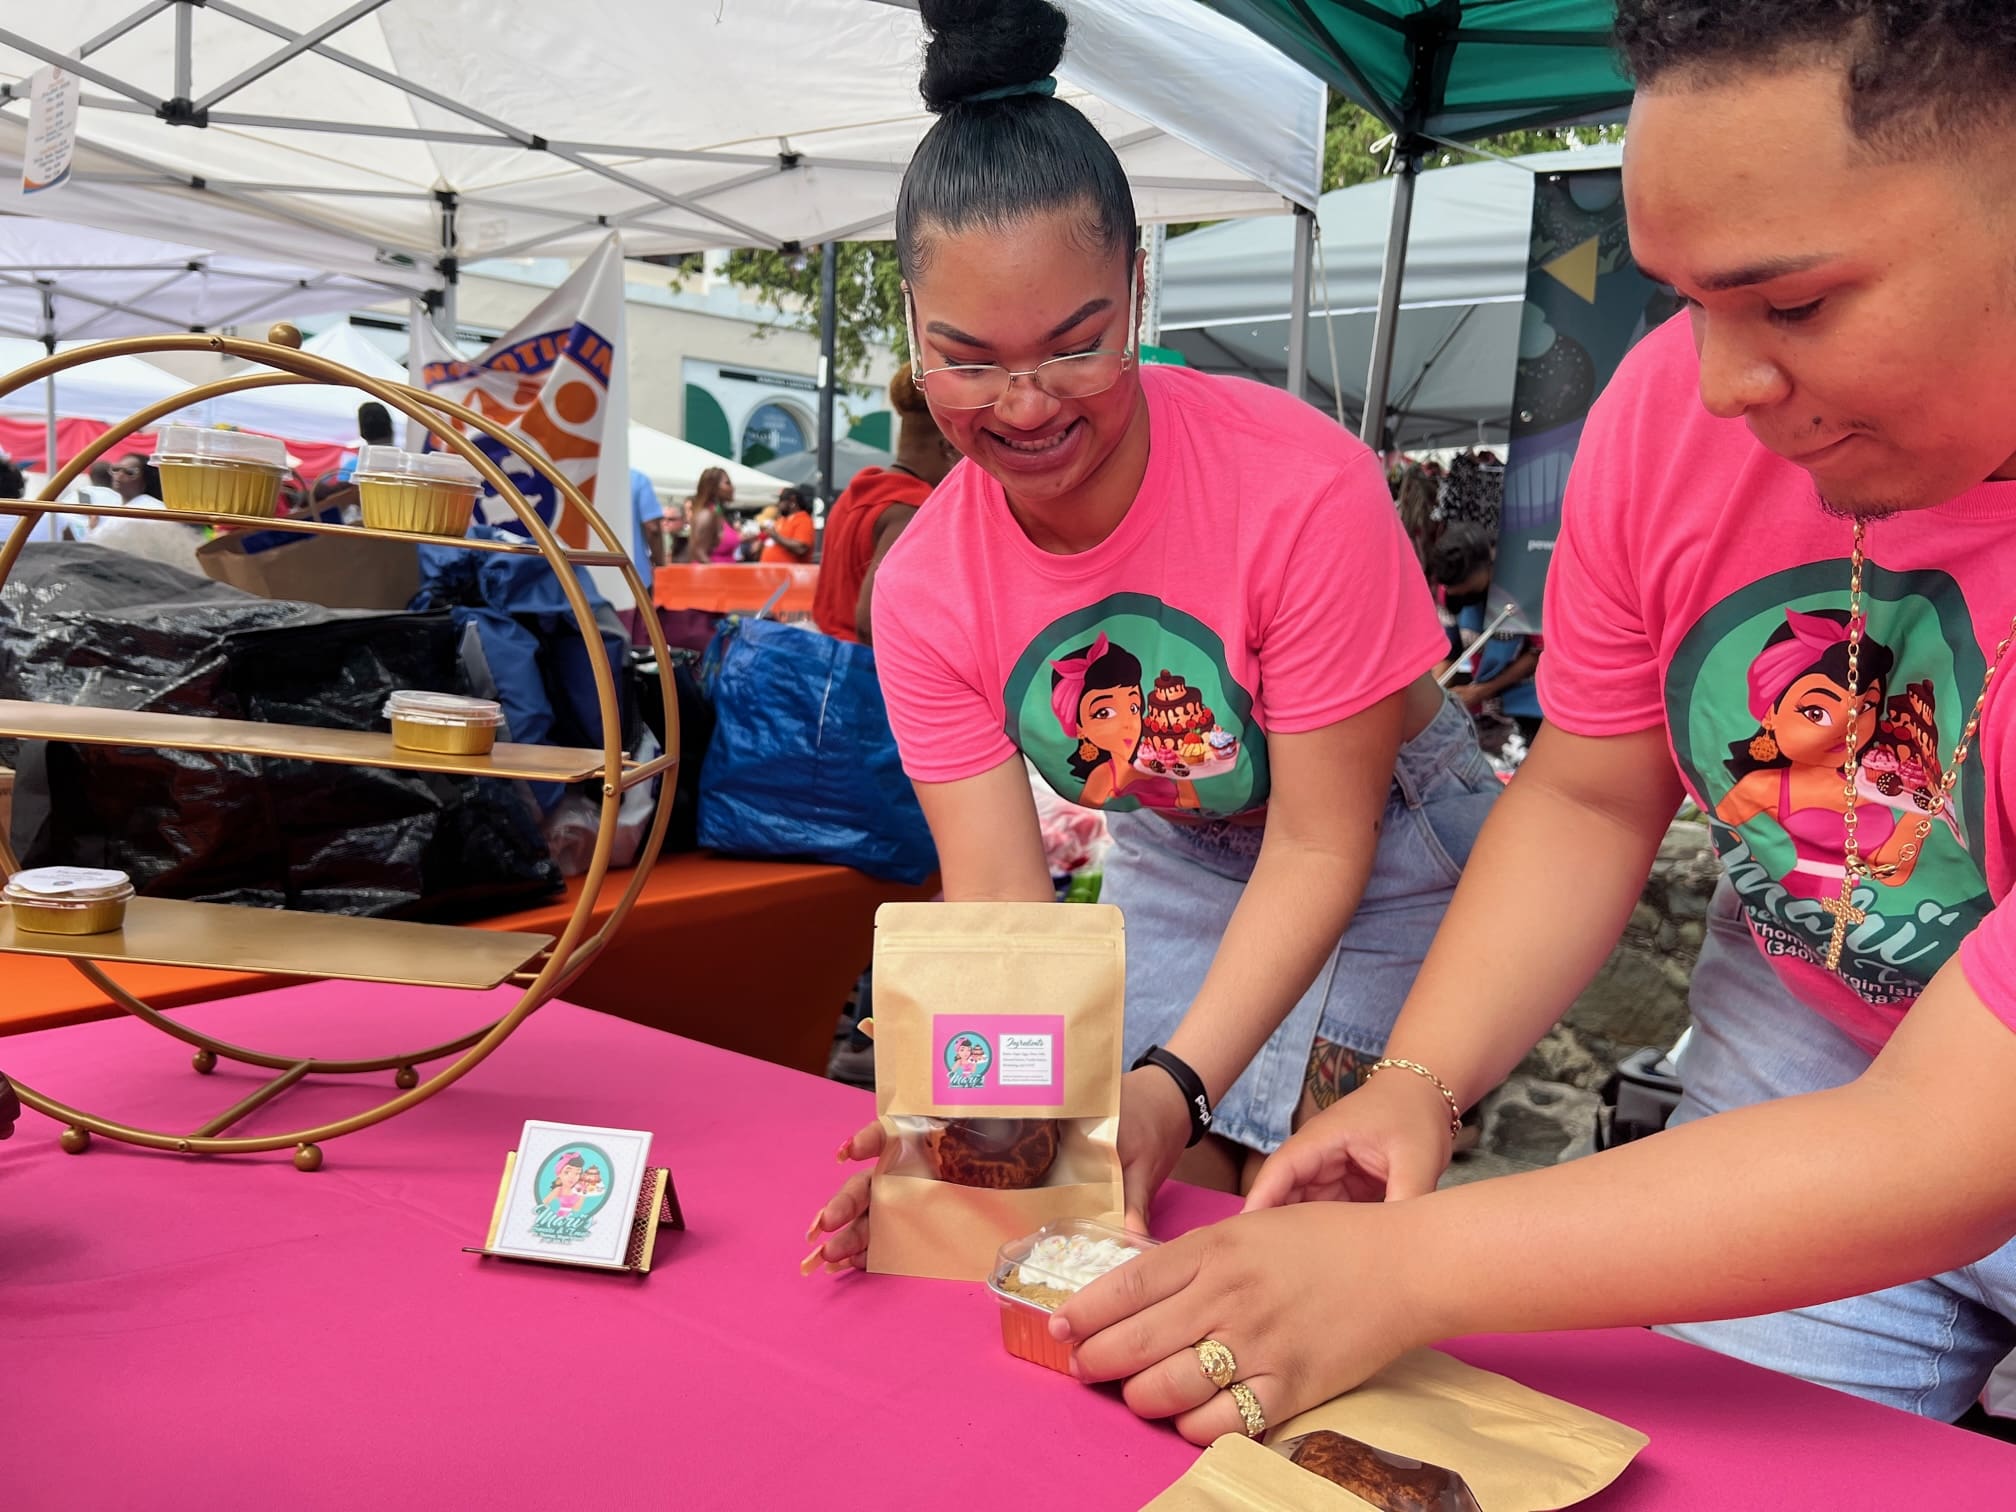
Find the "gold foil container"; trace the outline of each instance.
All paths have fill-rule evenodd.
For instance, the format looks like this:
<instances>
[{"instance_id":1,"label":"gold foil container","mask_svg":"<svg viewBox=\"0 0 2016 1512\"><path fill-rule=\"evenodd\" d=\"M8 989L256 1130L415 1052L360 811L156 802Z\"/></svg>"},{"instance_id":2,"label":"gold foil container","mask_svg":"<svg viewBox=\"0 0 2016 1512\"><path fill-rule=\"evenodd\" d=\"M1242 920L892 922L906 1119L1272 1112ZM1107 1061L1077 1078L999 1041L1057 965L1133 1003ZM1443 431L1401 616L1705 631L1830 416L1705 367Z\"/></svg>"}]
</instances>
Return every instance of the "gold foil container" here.
<instances>
[{"instance_id":1,"label":"gold foil container","mask_svg":"<svg viewBox=\"0 0 2016 1512\"><path fill-rule=\"evenodd\" d=\"M382 712L390 721L394 744L400 748L454 755L483 755L492 750L502 717L501 706L493 701L414 690L399 690L390 694Z\"/></svg>"},{"instance_id":2,"label":"gold foil container","mask_svg":"<svg viewBox=\"0 0 2016 1512\"><path fill-rule=\"evenodd\" d=\"M365 527L460 538L468 532L479 487L432 479L367 477L355 478Z\"/></svg>"},{"instance_id":3,"label":"gold foil container","mask_svg":"<svg viewBox=\"0 0 2016 1512\"><path fill-rule=\"evenodd\" d=\"M255 464L224 461L178 462L159 463L164 505L172 511L264 517L274 516L282 472Z\"/></svg>"},{"instance_id":4,"label":"gold foil container","mask_svg":"<svg viewBox=\"0 0 2016 1512\"><path fill-rule=\"evenodd\" d=\"M391 720L394 745L406 749L457 755L485 755L493 748L496 732L495 725L458 725L394 716Z\"/></svg>"},{"instance_id":5,"label":"gold foil container","mask_svg":"<svg viewBox=\"0 0 2016 1512\"><path fill-rule=\"evenodd\" d=\"M38 881L75 873L68 868L43 868L15 874L0 895L12 912L17 930L64 935L96 935L122 929L127 906L135 891L124 873L107 871L88 874L104 879L95 885L83 887L38 887Z\"/></svg>"}]
</instances>

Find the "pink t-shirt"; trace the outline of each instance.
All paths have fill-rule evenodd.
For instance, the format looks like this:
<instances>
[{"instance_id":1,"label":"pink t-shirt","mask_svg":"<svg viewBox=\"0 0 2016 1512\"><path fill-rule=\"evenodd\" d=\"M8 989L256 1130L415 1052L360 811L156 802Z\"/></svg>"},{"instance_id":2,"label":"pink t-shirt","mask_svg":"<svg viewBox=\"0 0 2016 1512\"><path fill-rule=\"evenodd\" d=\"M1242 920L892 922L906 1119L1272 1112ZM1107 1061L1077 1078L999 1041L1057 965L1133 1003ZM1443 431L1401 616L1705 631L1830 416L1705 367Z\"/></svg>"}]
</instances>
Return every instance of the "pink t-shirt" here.
<instances>
[{"instance_id":1,"label":"pink t-shirt","mask_svg":"<svg viewBox=\"0 0 2016 1512\"><path fill-rule=\"evenodd\" d=\"M1349 717L1408 684L1446 655L1446 642L1375 455L1318 411L1276 389L1172 367L1149 366L1140 373L1150 409L1150 461L1137 499L1110 537L1081 555L1053 555L1032 544L1011 516L1000 484L969 462L960 464L936 490L879 569L873 605L877 665L906 771L918 782L951 782L987 771L1021 750L1062 797L1092 808L1146 807L1222 817L1260 809L1270 792L1266 734L1310 731Z\"/></svg>"},{"instance_id":2,"label":"pink t-shirt","mask_svg":"<svg viewBox=\"0 0 2016 1512\"><path fill-rule=\"evenodd\" d=\"M1757 941L1791 991L1871 1050L1883 1044L1934 973L1957 952L1972 988L2003 1021L2016 1028L2016 905L2002 907L2016 864L2016 705L2001 676L1950 810L1903 860L2016 608L2016 483L1985 483L1940 506L1873 521L1868 530L1857 812L1861 854L1877 863L1904 862L1889 879L1859 884L1854 901L1868 916L1846 931L1841 975L1823 968L1844 870L1845 683L1852 524L1821 509L1809 474L1763 449L1743 422L1714 419L1697 398L1698 365L1687 320L1678 317L1640 343L1594 408L1577 452L1546 600L1547 653L1540 662L1540 694L1548 720L1578 734L1604 737L1663 725L1691 796L1716 822L1716 839Z\"/></svg>"}]
</instances>

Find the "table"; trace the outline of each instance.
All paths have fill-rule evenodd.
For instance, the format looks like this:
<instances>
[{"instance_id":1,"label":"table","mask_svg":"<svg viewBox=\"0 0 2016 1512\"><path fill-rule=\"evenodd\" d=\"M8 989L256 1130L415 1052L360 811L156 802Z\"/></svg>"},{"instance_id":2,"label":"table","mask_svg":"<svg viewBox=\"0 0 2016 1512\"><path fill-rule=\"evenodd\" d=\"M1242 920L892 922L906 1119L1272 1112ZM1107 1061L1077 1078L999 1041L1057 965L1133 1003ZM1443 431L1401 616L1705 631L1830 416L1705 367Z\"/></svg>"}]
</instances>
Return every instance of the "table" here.
<instances>
[{"instance_id":1,"label":"table","mask_svg":"<svg viewBox=\"0 0 2016 1512\"><path fill-rule=\"evenodd\" d=\"M838 1013L871 954L874 913L883 902L926 900L936 889L875 880L850 868L685 853L660 857L624 927L568 993L579 1004L802 1070L824 1070ZM123 1014L66 960L47 957L0 957L0 1036ZM288 979L242 972L120 965L108 973L152 1006L165 1009L289 985ZM577 903L584 879L576 877L552 902L471 924L474 928L558 935ZM590 925L599 929L633 875L627 869L605 877ZM402 1035L379 1046L379 1052L419 1046Z\"/></svg>"},{"instance_id":2,"label":"table","mask_svg":"<svg viewBox=\"0 0 2016 1512\"><path fill-rule=\"evenodd\" d=\"M1137 1422L1110 1390L1088 1389L1003 1354L992 1299L972 1285L881 1277L799 1278L800 1235L835 1180L830 1151L870 1108L865 1094L558 1003L541 1010L464 1084L384 1125L329 1144L321 1173L297 1174L285 1155L185 1161L99 1142L82 1158L59 1153L50 1123L31 1112L0 1152L0 1369L5 1371L5 1483L9 1507L400 1508L993 1509L1137 1507L1184 1471L1195 1452L1164 1427ZM1644 1429L1653 1442L1593 1512L2009 1505L2016 1450L1636 1331L1462 1340L1451 1352ZM527 1116L655 1129L654 1156L672 1165L691 1231L665 1235L649 1278L577 1272L464 1255L485 1229L504 1155ZM114 1020L0 1041L0 1066L35 1084L155 1119L197 1121L229 1096L230 1069L198 1079L176 1048L139 1024ZM490 996L319 983L187 1009L187 1016L226 1036L285 1039L330 1056L398 1034L439 1039L495 1010ZM249 1122L355 1106L358 1092L303 1084ZM1178 1187L1164 1202L1160 1225L1171 1232L1226 1212L1228 1199Z\"/></svg>"}]
</instances>

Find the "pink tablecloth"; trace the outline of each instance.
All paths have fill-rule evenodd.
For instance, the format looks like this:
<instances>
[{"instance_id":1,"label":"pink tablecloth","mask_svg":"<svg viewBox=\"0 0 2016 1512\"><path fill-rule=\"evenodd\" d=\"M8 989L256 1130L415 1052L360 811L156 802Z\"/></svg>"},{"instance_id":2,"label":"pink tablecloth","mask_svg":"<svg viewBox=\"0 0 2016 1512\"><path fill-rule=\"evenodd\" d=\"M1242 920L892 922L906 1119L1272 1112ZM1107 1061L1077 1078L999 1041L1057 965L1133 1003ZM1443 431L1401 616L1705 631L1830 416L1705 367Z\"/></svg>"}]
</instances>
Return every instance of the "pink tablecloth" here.
<instances>
[{"instance_id":1,"label":"pink tablecloth","mask_svg":"<svg viewBox=\"0 0 2016 1512\"><path fill-rule=\"evenodd\" d=\"M60 1154L49 1122L31 1114L0 1152L0 1475L8 1507L401 1508L934 1508L1137 1507L1182 1472L1194 1453L1168 1430L1136 1421L1118 1400L1003 1355L992 1301L977 1287L886 1278L800 1279L801 1233L835 1178L830 1152L869 1109L866 1095L567 1006L547 1007L468 1081L400 1119L329 1145L324 1171L299 1175L284 1155L187 1161L99 1141L83 1158ZM1645 1429L1653 1443L1595 1509L1695 1509L2010 1505L2016 1450L1634 1332L1464 1340L1453 1352ZM643 1280L475 1258L504 1154L526 1117L655 1129L692 1223ZM129 1120L193 1126L252 1084L244 1071L195 1077L180 1046L123 1019L0 1041L0 1068L43 1090ZM279 1051L367 1054L438 1041L492 1005L466 995L317 984L187 1011L216 1032ZM358 1103L354 1089L298 1087L259 1117L279 1129ZM1224 1200L1185 1190L1164 1203L1169 1230L1217 1216Z\"/></svg>"}]
</instances>

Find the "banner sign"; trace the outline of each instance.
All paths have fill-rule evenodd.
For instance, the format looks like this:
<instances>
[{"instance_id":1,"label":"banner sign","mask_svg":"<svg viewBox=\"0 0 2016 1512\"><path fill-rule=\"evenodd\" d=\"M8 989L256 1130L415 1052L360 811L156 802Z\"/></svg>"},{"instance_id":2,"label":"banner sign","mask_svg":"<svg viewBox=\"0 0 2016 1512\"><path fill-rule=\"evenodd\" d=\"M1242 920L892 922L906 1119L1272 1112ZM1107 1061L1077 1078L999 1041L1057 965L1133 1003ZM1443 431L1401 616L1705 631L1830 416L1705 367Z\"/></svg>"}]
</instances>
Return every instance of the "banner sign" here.
<instances>
[{"instance_id":1,"label":"banner sign","mask_svg":"<svg viewBox=\"0 0 2016 1512\"><path fill-rule=\"evenodd\" d=\"M1639 273L1629 248L1620 169L1599 169L1538 175L1491 612L1515 605L1509 628L1539 632L1547 569L1559 530L1566 480L1590 407L1633 344L1679 309L1672 292Z\"/></svg>"},{"instance_id":2,"label":"banner sign","mask_svg":"<svg viewBox=\"0 0 2016 1512\"><path fill-rule=\"evenodd\" d=\"M29 196L54 189L69 180L78 127L79 81L77 77L54 65L37 70L31 77L29 91L30 108L28 130L22 158L22 193Z\"/></svg>"},{"instance_id":3,"label":"banner sign","mask_svg":"<svg viewBox=\"0 0 2016 1512\"><path fill-rule=\"evenodd\" d=\"M520 323L473 358L463 359L430 324L420 323L412 339L423 386L463 404L528 439L590 502L634 558L642 536L632 508L628 461L627 366L622 253L614 233L572 275ZM489 437L475 436L474 443L508 475L539 516L569 546L596 546L586 523L563 510L560 492L539 472ZM508 530L519 526L504 501L486 488L477 505L481 519ZM605 593L613 586L598 574Z\"/></svg>"}]
</instances>

